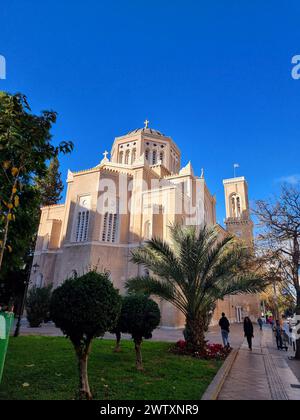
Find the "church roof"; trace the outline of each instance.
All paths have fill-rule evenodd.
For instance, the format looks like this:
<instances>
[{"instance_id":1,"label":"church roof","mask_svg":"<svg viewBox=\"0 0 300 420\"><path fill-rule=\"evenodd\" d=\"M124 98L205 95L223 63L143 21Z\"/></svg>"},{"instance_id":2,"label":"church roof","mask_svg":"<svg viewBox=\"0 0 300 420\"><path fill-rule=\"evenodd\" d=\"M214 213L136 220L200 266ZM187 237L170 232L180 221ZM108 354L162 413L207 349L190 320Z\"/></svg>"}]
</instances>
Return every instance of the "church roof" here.
<instances>
[{"instance_id":1,"label":"church roof","mask_svg":"<svg viewBox=\"0 0 300 420\"><path fill-rule=\"evenodd\" d=\"M166 136L162 133L160 131L149 128L140 128L131 131L126 134L129 135L138 133L149 134L165 137Z\"/></svg>"}]
</instances>

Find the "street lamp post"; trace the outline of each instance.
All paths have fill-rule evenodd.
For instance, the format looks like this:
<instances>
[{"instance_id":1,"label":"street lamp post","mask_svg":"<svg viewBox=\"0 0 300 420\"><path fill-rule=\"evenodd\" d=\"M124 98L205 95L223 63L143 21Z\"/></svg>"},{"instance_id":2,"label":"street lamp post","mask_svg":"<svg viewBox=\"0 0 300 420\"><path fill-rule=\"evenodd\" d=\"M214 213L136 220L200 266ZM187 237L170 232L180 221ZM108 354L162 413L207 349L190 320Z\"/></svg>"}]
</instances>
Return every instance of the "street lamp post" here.
<instances>
[{"instance_id":1,"label":"street lamp post","mask_svg":"<svg viewBox=\"0 0 300 420\"><path fill-rule=\"evenodd\" d=\"M34 274L36 273L38 268L39 268L39 265L37 263L33 265L29 271L26 281L26 283L24 293L22 299L22 301L18 315L18 319L15 330L14 337L18 337L19 335L21 323L22 318L25 306L26 299L29 285L30 281L31 272L33 269Z\"/></svg>"}]
</instances>

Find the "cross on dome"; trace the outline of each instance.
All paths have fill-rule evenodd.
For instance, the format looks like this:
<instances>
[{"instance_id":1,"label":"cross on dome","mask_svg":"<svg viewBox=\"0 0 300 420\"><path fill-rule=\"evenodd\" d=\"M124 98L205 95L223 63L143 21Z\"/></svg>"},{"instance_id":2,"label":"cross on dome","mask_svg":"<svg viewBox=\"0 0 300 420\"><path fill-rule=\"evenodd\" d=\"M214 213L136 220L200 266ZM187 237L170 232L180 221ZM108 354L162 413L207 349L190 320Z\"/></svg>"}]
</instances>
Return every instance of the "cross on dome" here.
<instances>
[{"instance_id":1,"label":"cross on dome","mask_svg":"<svg viewBox=\"0 0 300 420\"><path fill-rule=\"evenodd\" d=\"M145 123L144 121L145 127L145 129L148 129L149 128L149 124L150 122L146 119Z\"/></svg>"}]
</instances>

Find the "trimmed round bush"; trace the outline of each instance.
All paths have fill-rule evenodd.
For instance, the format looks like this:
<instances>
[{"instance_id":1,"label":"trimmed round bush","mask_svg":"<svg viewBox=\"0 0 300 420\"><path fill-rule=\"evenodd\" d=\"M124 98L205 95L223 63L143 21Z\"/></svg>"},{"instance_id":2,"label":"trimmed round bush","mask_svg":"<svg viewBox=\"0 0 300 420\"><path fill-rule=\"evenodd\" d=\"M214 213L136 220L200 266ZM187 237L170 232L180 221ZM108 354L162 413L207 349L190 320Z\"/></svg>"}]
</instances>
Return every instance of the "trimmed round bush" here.
<instances>
[{"instance_id":1,"label":"trimmed round bush","mask_svg":"<svg viewBox=\"0 0 300 420\"><path fill-rule=\"evenodd\" d=\"M92 340L97 337L103 336L106 332L114 328L120 313L121 305L121 298L117 289L114 288L108 273L99 273L92 271L82 276L67 280L58 288L53 293L50 305L50 315L56 326L61 329L66 336L72 341L79 362L80 380L80 398L91 399L92 397L88 381L87 366L88 356L90 352Z\"/></svg>"},{"instance_id":2,"label":"trimmed round bush","mask_svg":"<svg viewBox=\"0 0 300 420\"><path fill-rule=\"evenodd\" d=\"M121 312L120 315L114 328L109 331L110 333L115 335L116 337L116 342L115 346L114 351L115 352L117 353L121 351L121 347L122 329L121 320L122 322ZM121 309L123 305L123 301L124 297L121 296ZM122 308L121 311L122 313Z\"/></svg>"},{"instance_id":3,"label":"trimmed round bush","mask_svg":"<svg viewBox=\"0 0 300 420\"><path fill-rule=\"evenodd\" d=\"M131 334L135 344L136 358L136 366L138 370L143 370L142 356L141 351L141 346L143 338L148 339L152 338L152 331L157 328L160 322L160 311L156 302L144 295L130 295L123 298L120 318L118 323L122 332Z\"/></svg>"}]
</instances>

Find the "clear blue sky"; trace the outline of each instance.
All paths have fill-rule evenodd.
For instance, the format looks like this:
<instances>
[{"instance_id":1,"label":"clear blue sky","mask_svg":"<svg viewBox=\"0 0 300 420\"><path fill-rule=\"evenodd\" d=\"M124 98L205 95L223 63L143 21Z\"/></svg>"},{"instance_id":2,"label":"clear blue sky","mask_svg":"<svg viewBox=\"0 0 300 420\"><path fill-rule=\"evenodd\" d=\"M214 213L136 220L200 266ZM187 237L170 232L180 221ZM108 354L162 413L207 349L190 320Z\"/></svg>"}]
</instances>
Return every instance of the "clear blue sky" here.
<instances>
[{"instance_id":1,"label":"clear blue sky","mask_svg":"<svg viewBox=\"0 0 300 420\"><path fill-rule=\"evenodd\" d=\"M76 170L85 169L98 164L105 149L109 150L114 138L142 125L147 117L152 127L172 136L182 151L182 164L191 159L196 173L204 166L208 185L212 193L217 193L219 222L224 216L222 179L233 175L232 165L236 162L241 166L238 174L248 178L251 200L267 197L279 187L278 180L285 177L294 177L300 175L299 154L300 112L300 82L291 78L291 57L300 53L300 0L279 1L261 0L242 1L238 0L180 0L88 0L84 1L58 0L3 0L1 4L0 53L7 59L7 81L0 80L0 89L12 92L21 91L27 95L35 112L44 109L54 109L60 114L54 133L55 141L73 139L76 148L72 155L62 159L62 168L64 180L68 169Z\"/></svg>"}]
</instances>

